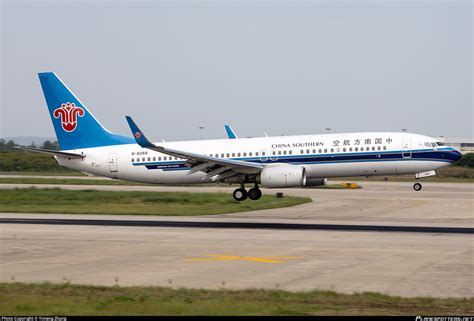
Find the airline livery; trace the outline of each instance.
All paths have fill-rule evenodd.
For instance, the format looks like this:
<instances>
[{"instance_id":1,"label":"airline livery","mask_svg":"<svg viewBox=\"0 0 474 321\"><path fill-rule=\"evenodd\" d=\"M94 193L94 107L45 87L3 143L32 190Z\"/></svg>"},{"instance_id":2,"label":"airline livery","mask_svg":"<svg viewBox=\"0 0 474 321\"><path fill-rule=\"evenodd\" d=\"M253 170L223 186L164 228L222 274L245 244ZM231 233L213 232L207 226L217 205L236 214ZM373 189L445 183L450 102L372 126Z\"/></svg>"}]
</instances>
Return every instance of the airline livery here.
<instances>
[{"instance_id":1,"label":"airline livery","mask_svg":"<svg viewBox=\"0 0 474 321\"><path fill-rule=\"evenodd\" d=\"M201 184L205 182L220 182L241 185L233 193L234 200L241 201L246 199L257 200L263 195L258 185L269 188L306 187L326 184L327 178L355 176L392 175L414 174L416 182L413 187L417 191L421 190L420 178L435 175L435 170L451 165L461 157L460 152L429 137L417 134L385 132L370 132L250 138L238 138L229 126L225 127L230 139L170 142L152 142L128 115L126 118L134 138L114 134L105 129L86 107L59 78L55 73L39 73L39 78L61 150L57 151L27 148L26 149L53 155L59 165L86 173L124 180L156 184ZM245 190L245 183L254 185L249 190Z\"/></svg>"}]
</instances>

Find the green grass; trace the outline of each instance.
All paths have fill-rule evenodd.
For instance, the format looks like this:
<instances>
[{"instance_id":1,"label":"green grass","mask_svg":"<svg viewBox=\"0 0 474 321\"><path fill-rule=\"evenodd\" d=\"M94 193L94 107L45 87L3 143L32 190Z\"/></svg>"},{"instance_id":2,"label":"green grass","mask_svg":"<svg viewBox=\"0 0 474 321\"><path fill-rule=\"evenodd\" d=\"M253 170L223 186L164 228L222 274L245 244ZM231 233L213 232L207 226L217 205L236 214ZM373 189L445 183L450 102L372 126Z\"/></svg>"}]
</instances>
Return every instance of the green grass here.
<instances>
[{"instance_id":1,"label":"green grass","mask_svg":"<svg viewBox=\"0 0 474 321\"><path fill-rule=\"evenodd\" d=\"M59 166L52 156L33 152L27 152L20 150L16 151L4 151L0 152L0 171L5 172L39 172L62 173L70 175L74 175L75 171Z\"/></svg>"},{"instance_id":2,"label":"green grass","mask_svg":"<svg viewBox=\"0 0 474 321\"><path fill-rule=\"evenodd\" d=\"M271 195L264 195L259 201L236 202L229 193L195 193L173 192L123 192L88 190L80 190L76 191L56 189L31 189L10 189L0 190L0 212L31 213L97 214L123 214L177 216L206 215L285 207L311 202L310 198L292 197L277 198Z\"/></svg>"},{"instance_id":3,"label":"green grass","mask_svg":"<svg viewBox=\"0 0 474 321\"><path fill-rule=\"evenodd\" d=\"M130 186L152 186L150 184L139 183L119 180L105 179L85 179L63 178L33 178L26 177L16 178L2 178L0 175L0 184L46 184L69 185L107 185Z\"/></svg>"},{"instance_id":4,"label":"green grass","mask_svg":"<svg viewBox=\"0 0 474 321\"><path fill-rule=\"evenodd\" d=\"M106 287L65 284L54 285L46 283L38 284L14 283L0 283L0 314L5 315L173 315L472 315L474 311L474 299L443 299L422 297L416 298L405 298L385 295L377 293L364 293L348 295L329 291L291 292L279 290L264 290L254 289L234 291L229 290L177 289L154 287Z\"/></svg>"},{"instance_id":5,"label":"green grass","mask_svg":"<svg viewBox=\"0 0 474 321\"><path fill-rule=\"evenodd\" d=\"M71 170L69 171L60 172L48 171L0 171L0 177L2 177L2 175L11 175L32 176L70 176L87 177L87 175L81 172Z\"/></svg>"}]
</instances>

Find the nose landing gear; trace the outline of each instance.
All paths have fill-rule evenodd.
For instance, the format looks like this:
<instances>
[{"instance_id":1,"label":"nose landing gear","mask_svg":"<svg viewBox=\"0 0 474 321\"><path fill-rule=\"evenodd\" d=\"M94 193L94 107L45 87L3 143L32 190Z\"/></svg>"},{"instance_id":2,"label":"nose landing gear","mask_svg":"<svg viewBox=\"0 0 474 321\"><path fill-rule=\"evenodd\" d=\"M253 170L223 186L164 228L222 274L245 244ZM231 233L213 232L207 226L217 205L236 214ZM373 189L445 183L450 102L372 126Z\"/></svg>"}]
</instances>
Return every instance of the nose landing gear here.
<instances>
[{"instance_id":1,"label":"nose landing gear","mask_svg":"<svg viewBox=\"0 0 474 321\"><path fill-rule=\"evenodd\" d=\"M421 183L417 182L413 185L413 189L416 191L420 191L422 188L422 187Z\"/></svg>"}]
</instances>

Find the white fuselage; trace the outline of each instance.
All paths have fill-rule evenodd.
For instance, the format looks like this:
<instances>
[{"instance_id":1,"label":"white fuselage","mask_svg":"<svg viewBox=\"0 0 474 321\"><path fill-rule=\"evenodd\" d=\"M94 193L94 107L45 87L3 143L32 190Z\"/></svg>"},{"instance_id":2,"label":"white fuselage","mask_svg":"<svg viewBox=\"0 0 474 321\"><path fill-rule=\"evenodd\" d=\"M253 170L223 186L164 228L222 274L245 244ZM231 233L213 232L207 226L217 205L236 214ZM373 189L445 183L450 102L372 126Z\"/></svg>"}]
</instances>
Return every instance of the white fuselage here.
<instances>
[{"instance_id":1,"label":"white fuselage","mask_svg":"<svg viewBox=\"0 0 474 321\"><path fill-rule=\"evenodd\" d=\"M455 149L433 145L437 141L432 138L417 134L384 132L376 133L359 133L331 134L212 140L155 143L164 147L228 159L235 159L274 165L290 164L304 166L308 178L327 178L351 176L392 175L415 174L435 170L450 165L455 159ZM82 159L69 159L61 157L55 157L60 165L87 173L130 181L159 184L184 184L203 183L204 172L197 172L189 175L189 166L185 160L162 154L135 144L124 144L111 146L90 148L71 151L87 155Z\"/></svg>"}]
</instances>

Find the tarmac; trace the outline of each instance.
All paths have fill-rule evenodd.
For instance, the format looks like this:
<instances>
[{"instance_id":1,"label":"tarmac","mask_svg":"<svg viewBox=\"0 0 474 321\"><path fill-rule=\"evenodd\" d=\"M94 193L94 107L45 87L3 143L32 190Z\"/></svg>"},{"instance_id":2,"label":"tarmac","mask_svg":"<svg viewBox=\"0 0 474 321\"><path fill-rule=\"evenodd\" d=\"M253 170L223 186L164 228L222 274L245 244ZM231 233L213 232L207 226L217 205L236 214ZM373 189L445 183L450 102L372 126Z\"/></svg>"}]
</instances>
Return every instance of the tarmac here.
<instances>
[{"instance_id":1,"label":"tarmac","mask_svg":"<svg viewBox=\"0 0 474 321\"><path fill-rule=\"evenodd\" d=\"M0 282L69 282L81 284L163 286L220 289L268 288L294 291L329 290L346 293L372 291L401 296L474 297L474 183L424 183L422 192L414 192L410 183L384 182L359 182L363 189L304 189L264 190L264 194L283 192L287 195L309 196L314 202L288 208L195 217L160 217L121 215L105 215L24 214L0 213ZM228 187L99 186L65 186L60 188L76 189L212 192L217 191L232 192ZM0 188L24 188L32 185L0 184ZM7 223L7 219L24 221ZM460 229L465 232L459 233L452 232Z\"/></svg>"}]
</instances>

